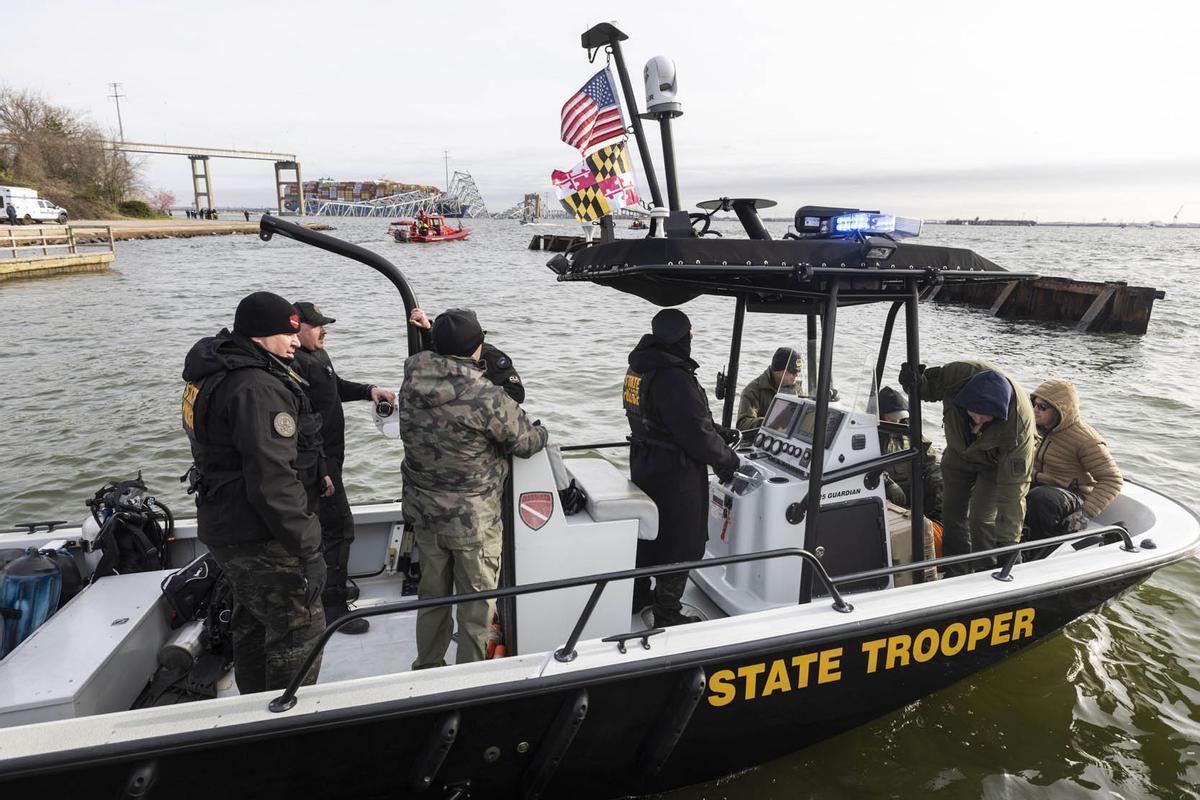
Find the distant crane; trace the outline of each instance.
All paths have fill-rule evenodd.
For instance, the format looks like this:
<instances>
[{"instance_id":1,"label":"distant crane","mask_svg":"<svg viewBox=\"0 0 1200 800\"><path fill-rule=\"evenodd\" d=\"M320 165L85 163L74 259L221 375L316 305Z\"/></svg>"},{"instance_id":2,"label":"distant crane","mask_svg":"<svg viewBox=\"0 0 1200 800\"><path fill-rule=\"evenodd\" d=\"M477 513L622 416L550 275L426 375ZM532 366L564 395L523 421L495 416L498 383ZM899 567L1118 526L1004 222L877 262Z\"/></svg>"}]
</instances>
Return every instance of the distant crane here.
<instances>
[{"instance_id":1,"label":"distant crane","mask_svg":"<svg viewBox=\"0 0 1200 800\"><path fill-rule=\"evenodd\" d=\"M1180 213L1186 205L1186 203L1181 205L1177 210L1172 218L1172 225L1176 225L1178 222L1178 217Z\"/></svg>"}]
</instances>

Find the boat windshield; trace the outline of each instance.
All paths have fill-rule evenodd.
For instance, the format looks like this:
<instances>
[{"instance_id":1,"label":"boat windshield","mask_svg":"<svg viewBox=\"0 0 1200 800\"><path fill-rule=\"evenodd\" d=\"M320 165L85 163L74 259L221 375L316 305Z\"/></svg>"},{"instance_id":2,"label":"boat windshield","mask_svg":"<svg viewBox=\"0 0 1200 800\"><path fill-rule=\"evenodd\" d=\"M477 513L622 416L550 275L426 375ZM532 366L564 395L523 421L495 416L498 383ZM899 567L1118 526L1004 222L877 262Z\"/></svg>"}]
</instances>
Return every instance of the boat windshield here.
<instances>
[{"instance_id":1,"label":"boat windshield","mask_svg":"<svg viewBox=\"0 0 1200 800\"><path fill-rule=\"evenodd\" d=\"M858 412L872 414L878 414L878 391L873 360L869 359L846 361L842 365L835 364L833 387L837 392L836 405Z\"/></svg>"}]
</instances>

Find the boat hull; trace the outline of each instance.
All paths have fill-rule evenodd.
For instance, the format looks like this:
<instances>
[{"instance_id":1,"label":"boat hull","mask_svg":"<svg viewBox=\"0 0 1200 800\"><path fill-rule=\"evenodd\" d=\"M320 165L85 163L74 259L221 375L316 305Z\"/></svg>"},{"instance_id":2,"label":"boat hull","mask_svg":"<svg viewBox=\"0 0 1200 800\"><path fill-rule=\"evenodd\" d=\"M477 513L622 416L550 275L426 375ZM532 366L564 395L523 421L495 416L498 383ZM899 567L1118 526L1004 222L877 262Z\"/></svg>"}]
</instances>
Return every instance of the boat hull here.
<instances>
[{"instance_id":1,"label":"boat hull","mask_svg":"<svg viewBox=\"0 0 1200 800\"><path fill-rule=\"evenodd\" d=\"M869 721L948 686L1031 645L1148 577L1150 570L1110 576L1088 584L1007 599L1003 605L980 604L855 627L850 613L845 626L681 655L494 686L293 717L285 712L256 723L0 762L0 784L21 796L36 790L56 796L117 796L139 777L154 784L149 796L291 798L320 786L321 797L440 797L444 786L470 784L470 797L563 796L602 798L655 792L716 778L772 760ZM443 751L438 741L453 740Z\"/></svg>"}]
</instances>

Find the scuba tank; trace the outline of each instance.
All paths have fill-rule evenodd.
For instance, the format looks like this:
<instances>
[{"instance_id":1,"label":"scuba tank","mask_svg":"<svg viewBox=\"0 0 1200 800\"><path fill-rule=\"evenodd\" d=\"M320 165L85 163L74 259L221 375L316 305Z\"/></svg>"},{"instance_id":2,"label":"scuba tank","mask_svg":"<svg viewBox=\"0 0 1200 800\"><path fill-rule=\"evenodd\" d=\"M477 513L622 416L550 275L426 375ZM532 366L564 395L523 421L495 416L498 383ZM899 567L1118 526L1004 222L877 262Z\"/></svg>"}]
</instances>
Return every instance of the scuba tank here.
<instances>
[{"instance_id":1,"label":"scuba tank","mask_svg":"<svg viewBox=\"0 0 1200 800\"><path fill-rule=\"evenodd\" d=\"M3 580L0 584L0 607L16 612L19 617L6 619L0 649L0 657L5 656L44 623L47 618L57 609L62 585L62 576L55 561L30 549L26 555L13 561L4 569Z\"/></svg>"}]
</instances>

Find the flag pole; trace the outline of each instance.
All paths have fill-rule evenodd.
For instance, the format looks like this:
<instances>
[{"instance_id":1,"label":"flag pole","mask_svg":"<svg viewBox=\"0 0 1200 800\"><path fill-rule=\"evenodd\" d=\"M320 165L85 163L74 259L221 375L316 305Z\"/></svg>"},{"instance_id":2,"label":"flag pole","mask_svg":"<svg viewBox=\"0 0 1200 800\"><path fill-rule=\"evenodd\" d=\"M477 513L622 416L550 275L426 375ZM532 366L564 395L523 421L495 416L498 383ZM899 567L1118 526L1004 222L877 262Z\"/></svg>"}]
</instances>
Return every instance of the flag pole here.
<instances>
[{"instance_id":1,"label":"flag pole","mask_svg":"<svg viewBox=\"0 0 1200 800\"><path fill-rule=\"evenodd\" d=\"M599 23L582 34L581 43L585 49L592 50L606 46L610 47L615 61L624 96L630 111L630 116L643 166L649 186L654 207L663 207L662 195L638 111L638 106L626 68L619 43L629 37L610 23ZM657 232L653 228L657 223L657 219L651 217L651 236Z\"/></svg>"}]
</instances>

